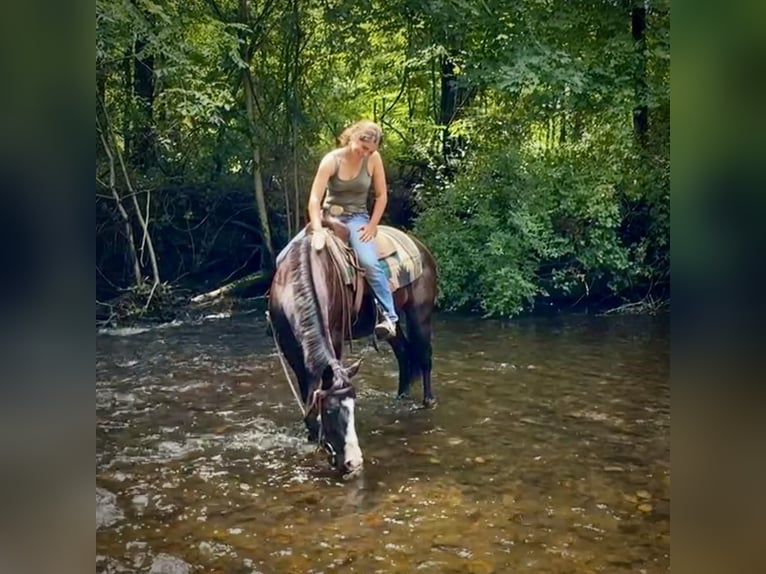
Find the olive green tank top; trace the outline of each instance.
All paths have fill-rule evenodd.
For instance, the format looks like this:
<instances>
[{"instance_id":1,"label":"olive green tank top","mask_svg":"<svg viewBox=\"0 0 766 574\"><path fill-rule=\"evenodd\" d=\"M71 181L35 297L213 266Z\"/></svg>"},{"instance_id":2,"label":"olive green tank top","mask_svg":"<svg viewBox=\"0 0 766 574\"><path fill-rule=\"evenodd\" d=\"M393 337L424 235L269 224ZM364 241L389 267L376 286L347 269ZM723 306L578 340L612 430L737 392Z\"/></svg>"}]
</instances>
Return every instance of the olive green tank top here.
<instances>
[{"instance_id":1,"label":"olive green tank top","mask_svg":"<svg viewBox=\"0 0 766 574\"><path fill-rule=\"evenodd\" d=\"M367 201L372 181L367 169L367 157L363 158L360 170L354 178L347 180L338 178L339 166L339 159L335 157L335 171L328 181L326 194L323 205L326 209L331 205L338 205L344 208L344 213L368 213Z\"/></svg>"}]
</instances>

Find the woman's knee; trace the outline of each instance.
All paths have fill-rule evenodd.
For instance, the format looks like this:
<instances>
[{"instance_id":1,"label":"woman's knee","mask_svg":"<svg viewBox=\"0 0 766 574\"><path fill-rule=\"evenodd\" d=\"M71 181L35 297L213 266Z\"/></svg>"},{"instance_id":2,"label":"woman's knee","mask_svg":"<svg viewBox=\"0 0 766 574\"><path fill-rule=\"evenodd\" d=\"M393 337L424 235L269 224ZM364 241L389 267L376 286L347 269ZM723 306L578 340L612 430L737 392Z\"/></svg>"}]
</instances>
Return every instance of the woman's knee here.
<instances>
[{"instance_id":1,"label":"woman's knee","mask_svg":"<svg viewBox=\"0 0 766 574\"><path fill-rule=\"evenodd\" d=\"M371 269L376 267L378 263L376 250L373 244L369 244L361 243L354 246L356 251L359 263L364 269Z\"/></svg>"},{"instance_id":2,"label":"woman's knee","mask_svg":"<svg viewBox=\"0 0 766 574\"><path fill-rule=\"evenodd\" d=\"M374 253L371 257L368 253L358 252L358 257L359 265L364 268L368 275L372 274L377 273L378 269L378 263L376 255Z\"/></svg>"}]
</instances>

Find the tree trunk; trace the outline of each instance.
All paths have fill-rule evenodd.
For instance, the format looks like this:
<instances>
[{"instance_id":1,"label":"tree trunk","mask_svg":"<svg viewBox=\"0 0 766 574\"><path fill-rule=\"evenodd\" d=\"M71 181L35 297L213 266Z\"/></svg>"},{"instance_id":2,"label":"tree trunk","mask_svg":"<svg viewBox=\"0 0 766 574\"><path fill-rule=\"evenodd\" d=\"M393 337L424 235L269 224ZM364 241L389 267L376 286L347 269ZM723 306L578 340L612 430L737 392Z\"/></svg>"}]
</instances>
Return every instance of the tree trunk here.
<instances>
[{"instance_id":1,"label":"tree trunk","mask_svg":"<svg viewBox=\"0 0 766 574\"><path fill-rule=\"evenodd\" d=\"M455 76L454 62L446 56L442 56L440 60L440 102L438 123L443 126L442 135L442 153L446 160L451 154L450 135L449 126L455 114L457 97L457 84Z\"/></svg>"},{"instance_id":2,"label":"tree trunk","mask_svg":"<svg viewBox=\"0 0 766 574\"><path fill-rule=\"evenodd\" d=\"M106 130L102 127L97 115L97 124L100 140L109 162L109 187L116 204L118 211L123 222L128 250L129 257L131 262L134 278L134 283L137 287L141 285L143 280L136 249L132 227L129 216L122 203L122 199L116 187L115 162L113 153L105 135Z\"/></svg>"},{"instance_id":3,"label":"tree trunk","mask_svg":"<svg viewBox=\"0 0 766 574\"><path fill-rule=\"evenodd\" d=\"M445 160L462 156L465 145L464 137L460 136L453 136L450 132L449 126L458 116L462 107L468 102L475 92L464 87L460 87L457 78L455 61L449 56L441 56L440 61L440 78L441 90L438 123L443 126L442 137L442 150Z\"/></svg>"},{"instance_id":4,"label":"tree trunk","mask_svg":"<svg viewBox=\"0 0 766 574\"><path fill-rule=\"evenodd\" d=\"M455 73L455 65L451 58L443 55L440 60L440 76L441 84L440 107L439 123L448 127L454 118L457 108L458 92L457 81Z\"/></svg>"},{"instance_id":5,"label":"tree trunk","mask_svg":"<svg viewBox=\"0 0 766 574\"><path fill-rule=\"evenodd\" d=\"M146 43L138 39L135 44L135 50L137 55L134 59L133 87L136 107L137 107L136 122L134 129L135 144L132 155L129 156L134 166L148 168L154 164L154 132L153 127L154 79L154 56L140 54L146 47Z\"/></svg>"},{"instance_id":6,"label":"tree trunk","mask_svg":"<svg viewBox=\"0 0 766 574\"><path fill-rule=\"evenodd\" d=\"M243 81L245 89L245 97L248 117L253 159L253 174L255 198L262 236L264 246L269 257L268 266L273 268L275 260L275 256L266 206L262 177L261 165L260 148L257 136L257 119L255 107L255 96L252 77L249 68L243 71Z\"/></svg>"},{"instance_id":7,"label":"tree trunk","mask_svg":"<svg viewBox=\"0 0 766 574\"><path fill-rule=\"evenodd\" d=\"M121 64L123 84L121 123L121 128L123 143L123 150L128 157L132 156L134 152L135 142L131 120L132 114L131 106L134 98L133 78L132 53L132 47L125 53ZM111 130L111 126L104 126ZM103 100L101 105L106 105Z\"/></svg>"},{"instance_id":8,"label":"tree trunk","mask_svg":"<svg viewBox=\"0 0 766 574\"><path fill-rule=\"evenodd\" d=\"M643 0L636 0L632 8L631 15L631 28L635 49L635 63L634 78L635 106L633 112L633 123L634 133L638 142L642 145L646 143L646 137L648 130L647 86L646 71L646 8Z\"/></svg>"},{"instance_id":9,"label":"tree trunk","mask_svg":"<svg viewBox=\"0 0 766 574\"><path fill-rule=\"evenodd\" d=\"M299 161L297 146L297 126L294 119L292 131L292 145L293 159L292 163L294 195L294 209L293 213L294 217L294 223L291 229L289 222L289 212L288 215L288 233L291 237L293 235L292 228L296 231L300 228L300 219L301 207L300 194Z\"/></svg>"},{"instance_id":10,"label":"tree trunk","mask_svg":"<svg viewBox=\"0 0 766 574\"><path fill-rule=\"evenodd\" d=\"M302 38L302 33L300 17L299 0L293 0L294 51L293 56L293 69L292 82L293 88L292 93L293 95L291 111L291 137L293 173L294 197L294 224L293 228L296 232L300 227L300 216L301 210L299 172L299 163L297 134L298 128L298 114L300 109L299 88L299 79L301 71L300 66L300 57ZM291 237L293 235L289 225L289 212L288 214L288 232Z\"/></svg>"},{"instance_id":11,"label":"tree trunk","mask_svg":"<svg viewBox=\"0 0 766 574\"><path fill-rule=\"evenodd\" d=\"M157 263L157 255L154 250L154 243L149 232L149 198L147 194L146 205L147 217L143 216L136 192L133 188L125 161L118 145L103 101L101 101L101 109L104 119L103 127L96 117L100 131L102 144L110 162L110 184L113 188L112 194L115 198L121 216L126 223L126 229L134 262L134 271L139 285L143 279L136 253L135 243L128 215L121 203L114 180L114 156L116 155L129 193L133 200L133 205L135 209L135 216L144 232L141 242L142 248L146 245L152 270L153 281L152 286L152 294L161 281L159 267ZM146 304L148 306L152 296L150 294Z\"/></svg>"},{"instance_id":12,"label":"tree trunk","mask_svg":"<svg viewBox=\"0 0 766 574\"><path fill-rule=\"evenodd\" d=\"M252 151L253 165L253 178L254 192L259 220L262 241L269 260L261 263L269 267L274 267L275 257L265 200L261 164L261 155L258 134L258 115L254 82L249 65L256 46L255 42L259 35L258 28L259 24L270 10L273 4L269 0L265 3L259 16L253 21L250 16L248 0L238 0L238 22L249 27L247 35L241 38L240 57L247 65L242 71L240 76L244 89L244 94L248 123L248 128Z\"/></svg>"}]
</instances>

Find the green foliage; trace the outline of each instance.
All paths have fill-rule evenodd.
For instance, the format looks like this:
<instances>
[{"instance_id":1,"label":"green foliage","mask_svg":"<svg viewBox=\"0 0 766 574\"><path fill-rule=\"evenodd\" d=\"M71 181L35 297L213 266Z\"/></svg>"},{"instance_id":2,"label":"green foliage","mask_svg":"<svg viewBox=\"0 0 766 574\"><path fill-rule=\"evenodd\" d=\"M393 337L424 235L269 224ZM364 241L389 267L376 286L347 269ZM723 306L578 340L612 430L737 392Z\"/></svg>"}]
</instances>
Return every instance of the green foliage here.
<instances>
[{"instance_id":1,"label":"green foliage","mask_svg":"<svg viewBox=\"0 0 766 574\"><path fill-rule=\"evenodd\" d=\"M440 302L445 308L477 311L491 315L515 315L545 301L562 304L608 298L631 300L666 294L669 277L669 7L667 0L640 3L606 0L583 1L405 0L243 2L231 0L97 0L97 87L138 188L215 189L233 214L239 211L242 191L253 185L253 146L258 148L269 216L277 241L286 241L295 212L302 213L316 165L345 125L364 116L380 121L385 131L383 152L391 194L407 206L398 224L417 214L416 230L436 254L440 269ZM631 31L631 10L636 6L647 7L645 42L635 43ZM256 101L254 126L248 122L242 71L251 73ZM648 109L649 131L637 139L632 113L643 105ZM152 220L156 232L172 238L171 228L187 228L188 220ZM150 135L153 162L142 164L133 152L146 134ZM150 69L153 83L150 100L139 90L140 69ZM100 148L96 160L99 181L107 181L106 157ZM257 229L257 221L240 222Z\"/></svg>"},{"instance_id":2,"label":"green foliage","mask_svg":"<svg viewBox=\"0 0 766 574\"><path fill-rule=\"evenodd\" d=\"M451 184L424 193L424 203L415 231L433 250L440 268L440 303L447 309L480 311L488 315L509 316L534 308L536 301L573 301L586 296L611 297L627 296L666 281L669 270L654 258L661 252L667 258L667 239L669 232L667 182L637 179L629 153L617 154L614 148L559 148L523 161L510 150L480 151L468 161L464 172ZM643 221L637 220L635 210L649 211ZM648 186L664 184L664 191Z\"/></svg>"}]
</instances>

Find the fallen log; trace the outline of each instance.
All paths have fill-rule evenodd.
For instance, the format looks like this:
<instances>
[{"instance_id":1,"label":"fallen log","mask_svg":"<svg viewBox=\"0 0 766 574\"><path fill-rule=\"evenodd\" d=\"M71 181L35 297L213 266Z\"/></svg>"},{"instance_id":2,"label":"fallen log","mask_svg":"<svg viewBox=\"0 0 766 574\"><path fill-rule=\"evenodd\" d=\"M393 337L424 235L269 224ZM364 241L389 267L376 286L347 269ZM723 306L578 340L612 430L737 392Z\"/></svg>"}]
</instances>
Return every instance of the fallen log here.
<instances>
[{"instance_id":1,"label":"fallen log","mask_svg":"<svg viewBox=\"0 0 766 574\"><path fill-rule=\"evenodd\" d=\"M257 287L266 288L271 278L271 272L262 270L231 282L206 293L199 294L191 298L191 302L196 304L208 302L228 295L235 296L241 295L248 291L253 290Z\"/></svg>"}]
</instances>

